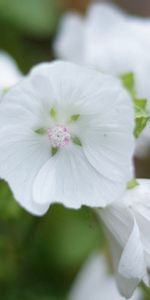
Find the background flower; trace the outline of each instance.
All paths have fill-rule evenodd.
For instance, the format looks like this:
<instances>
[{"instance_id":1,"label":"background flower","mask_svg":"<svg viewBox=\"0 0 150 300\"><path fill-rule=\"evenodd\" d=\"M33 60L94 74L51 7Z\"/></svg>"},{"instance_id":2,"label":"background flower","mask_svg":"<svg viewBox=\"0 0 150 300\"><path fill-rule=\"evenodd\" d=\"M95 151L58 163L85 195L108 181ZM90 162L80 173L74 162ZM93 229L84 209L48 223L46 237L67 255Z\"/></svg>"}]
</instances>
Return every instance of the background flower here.
<instances>
[{"instance_id":1,"label":"background flower","mask_svg":"<svg viewBox=\"0 0 150 300\"><path fill-rule=\"evenodd\" d=\"M108 266L106 259L103 255L97 254L93 254L87 261L81 270L76 279L70 292L69 299L67 300L89 300L94 299L92 300L97 300L101 299L110 300L110 296L112 300L123 300L124 298L118 292L115 282L114 277L109 273ZM131 298L131 300L141 300L142 298L142 293L137 288L137 290Z\"/></svg>"},{"instance_id":2,"label":"background flower","mask_svg":"<svg viewBox=\"0 0 150 300\"><path fill-rule=\"evenodd\" d=\"M150 215L150 180L138 179L139 186L127 191L122 199L120 199L120 202L114 204L98 212L105 224L108 231L108 235L113 257L114 267L116 274L116 278L118 287L122 295L126 297L131 297L134 290L142 279L145 283L145 284L149 285L149 276L148 272L149 270L150 248L149 237Z\"/></svg>"},{"instance_id":3,"label":"background flower","mask_svg":"<svg viewBox=\"0 0 150 300\"><path fill-rule=\"evenodd\" d=\"M2 89L6 89L15 84L20 80L22 76L21 73L18 68L15 61L6 53L1 51L0 54L0 68L1 72L0 81L0 90Z\"/></svg>"},{"instance_id":4,"label":"background flower","mask_svg":"<svg viewBox=\"0 0 150 300\"><path fill-rule=\"evenodd\" d=\"M109 3L99 3L90 5L85 17L75 13L68 14L62 19L62 23L60 23L60 30L54 44L54 49L57 56L66 59L76 61L96 67L100 71L117 76L120 76L126 73L133 72L135 76L135 87L139 98L148 98L148 107L150 110L150 87L149 83L150 69L150 59L149 55L150 49L150 43L148 42L150 33L150 19L143 20L142 18L135 17L128 15L116 6ZM150 128L148 124L137 144L136 151L136 156L142 156L147 154L147 150L150 146ZM75 32L76 40L73 35L70 33Z\"/></svg>"}]
</instances>

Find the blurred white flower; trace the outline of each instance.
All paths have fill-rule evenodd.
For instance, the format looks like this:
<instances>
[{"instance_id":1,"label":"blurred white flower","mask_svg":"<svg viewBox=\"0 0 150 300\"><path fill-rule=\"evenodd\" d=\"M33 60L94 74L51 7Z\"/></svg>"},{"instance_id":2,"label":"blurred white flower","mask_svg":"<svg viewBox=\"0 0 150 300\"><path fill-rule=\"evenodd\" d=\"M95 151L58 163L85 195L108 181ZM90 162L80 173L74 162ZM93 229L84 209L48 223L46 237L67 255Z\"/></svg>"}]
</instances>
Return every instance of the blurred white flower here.
<instances>
[{"instance_id":1,"label":"blurred white flower","mask_svg":"<svg viewBox=\"0 0 150 300\"><path fill-rule=\"evenodd\" d=\"M111 300L123 300L124 298L119 293L116 286L114 278L108 271L107 268L107 263L105 257L101 255L100 257L99 253L91 256L87 262L83 267L83 268L77 277L70 292L68 300ZM137 289L131 299L132 300L140 300L142 299L142 295L141 290Z\"/></svg>"},{"instance_id":2,"label":"blurred white flower","mask_svg":"<svg viewBox=\"0 0 150 300\"><path fill-rule=\"evenodd\" d=\"M34 68L28 76L6 94L0 108L0 177L8 181L15 197L21 205L31 212L39 215L44 213L52 202L59 202L69 207L78 208L83 204L94 207L102 207L119 198L125 190L127 181L132 177L132 157L134 146L133 130L134 126L134 114L130 98L118 80L112 77L90 69L66 62L55 62L42 64Z\"/></svg>"},{"instance_id":3,"label":"blurred white flower","mask_svg":"<svg viewBox=\"0 0 150 300\"><path fill-rule=\"evenodd\" d=\"M111 205L106 208L97 211L104 223L108 231L109 240L113 258L114 265L114 269L116 273L116 278L118 287L121 294L126 297L131 297L133 292L137 286L143 280L145 284L149 285L149 278L148 273L150 265L150 180L138 179L139 185L133 189L126 191L125 195L121 201Z\"/></svg>"},{"instance_id":4,"label":"blurred white flower","mask_svg":"<svg viewBox=\"0 0 150 300\"><path fill-rule=\"evenodd\" d=\"M101 71L110 74L118 76L132 71L135 75L135 85L137 92L138 98L147 98L150 110L150 86L149 82L150 72L150 38L150 18L135 17L128 15L116 6L110 3L101 3L99 4L92 4L89 8L86 16L83 17L76 13L69 13L64 16L60 25L60 30L54 44L54 49L58 57L59 57L92 65ZM141 138L137 144L136 154L140 156L145 154L148 145L150 149L150 126L148 126L143 133L142 140Z\"/></svg>"},{"instance_id":5,"label":"blurred white flower","mask_svg":"<svg viewBox=\"0 0 150 300\"><path fill-rule=\"evenodd\" d=\"M83 17L76 13L69 13L64 16L60 25L60 30L54 44L55 51L58 57L64 58L70 60L79 61L83 63L92 64L104 72L115 75L120 75L132 71L141 73L141 68L144 63L150 62L149 51L150 47L150 43L147 42L150 31L150 20L143 24L142 20L139 18L134 18L124 13L117 6L110 4L102 3L100 4L92 4L89 8L86 17ZM143 95L140 86L141 78L138 84L140 96L145 98L145 90ZM150 88L149 90L149 99L150 97ZM145 80L143 79L143 85Z\"/></svg>"},{"instance_id":6,"label":"blurred white flower","mask_svg":"<svg viewBox=\"0 0 150 300\"><path fill-rule=\"evenodd\" d=\"M9 88L11 86L15 84L20 80L22 76L14 60L6 53L2 51L0 51L0 90Z\"/></svg>"}]
</instances>

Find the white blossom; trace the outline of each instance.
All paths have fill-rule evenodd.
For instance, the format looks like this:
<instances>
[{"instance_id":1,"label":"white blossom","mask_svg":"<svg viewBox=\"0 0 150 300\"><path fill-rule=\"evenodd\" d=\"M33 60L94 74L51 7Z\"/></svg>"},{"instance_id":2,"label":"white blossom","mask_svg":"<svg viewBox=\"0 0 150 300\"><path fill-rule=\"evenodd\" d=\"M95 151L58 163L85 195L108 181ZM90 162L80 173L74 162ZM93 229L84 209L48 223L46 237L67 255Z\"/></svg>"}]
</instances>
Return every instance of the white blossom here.
<instances>
[{"instance_id":1,"label":"white blossom","mask_svg":"<svg viewBox=\"0 0 150 300\"><path fill-rule=\"evenodd\" d=\"M131 297L133 292L137 286L143 280L145 284L149 285L149 278L148 273L150 265L150 193L150 180L142 179L138 179L139 185L133 189L127 190L124 196L120 201L108 206L108 207L97 211L104 223L108 231L108 235L113 258L114 265L114 269L116 273L116 278L118 287L121 294L127 298Z\"/></svg>"},{"instance_id":2,"label":"white blossom","mask_svg":"<svg viewBox=\"0 0 150 300\"><path fill-rule=\"evenodd\" d=\"M52 202L59 202L68 207L78 208L82 205L97 207L102 207L120 198L126 187L127 181L132 178L132 157L134 146L133 130L134 126L134 114L130 98L117 79L99 72L73 64L65 62L55 62L42 64L34 68L30 74L4 96L4 100L0 105L0 177L8 182L18 202L28 210L35 214L44 214Z\"/></svg>"},{"instance_id":3,"label":"white blossom","mask_svg":"<svg viewBox=\"0 0 150 300\"><path fill-rule=\"evenodd\" d=\"M68 300L111 300L109 299L116 300L123 300L124 298L119 293L117 289L113 275L110 274L108 266L106 259L103 255L97 254L92 254L85 264L77 276L69 294ZM132 300L140 300L142 299L142 295L141 290L137 289L131 299Z\"/></svg>"},{"instance_id":4,"label":"white blossom","mask_svg":"<svg viewBox=\"0 0 150 300\"><path fill-rule=\"evenodd\" d=\"M17 83L21 78L22 76L14 60L6 53L2 51L0 51L0 90L6 89Z\"/></svg>"},{"instance_id":5,"label":"white blossom","mask_svg":"<svg viewBox=\"0 0 150 300\"><path fill-rule=\"evenodd\" d=\"M64 16L60 25L60 30L54 44L54 49L57 56L66 59L76 61L94 66L101 71L112 75L119 76L126 73L133 72L135 77L135 87L139 98L148 98L148 107L150 110L150 86L149 82L150 72L150 44L149 40L150 32L150 18L135 17L131 16L124 12L116 6L110 3L99 3L90 5L85 17L82 16L76 13L69 13ZM137 157L145 155L148 148L150 149L150 126L148 125L137 143L136 152Z\"/></svg>"}]
</instances>

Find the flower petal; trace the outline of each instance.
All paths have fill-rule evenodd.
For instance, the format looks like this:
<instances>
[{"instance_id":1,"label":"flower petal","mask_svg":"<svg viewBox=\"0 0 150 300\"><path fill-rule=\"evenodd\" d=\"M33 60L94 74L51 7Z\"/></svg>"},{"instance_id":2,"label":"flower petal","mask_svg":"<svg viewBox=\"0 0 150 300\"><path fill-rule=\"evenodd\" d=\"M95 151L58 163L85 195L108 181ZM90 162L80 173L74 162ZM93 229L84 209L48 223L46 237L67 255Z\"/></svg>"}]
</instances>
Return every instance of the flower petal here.
<instances>
[{"instance_id":1,"label":"flower petal","mask_svg":"<svg viewBox=\"0 0 150 300\"><path fill-rule=\"evenodd\" d=\"M15 84L19 81L20 81L22 76L18 69L16 64L14 60L6 53L1 51L0 54L0 68L1 72L0 85L0 89L7 88Z\"/></svg>"},{"instance_id":2,"label":"flower petal","mask_svg":"<svg viewBox=\"0 0 150 300\"><path fill-rule=\"evenodd\" d=\"M130 279L125 277L121 274L119 273L118 268L120 260L120 258L122 254L122 247L110 232L107 231L108 239L110 245L113 262L113 264L116 280L117 286L120 293L123 297L128 298L133 297L134 300L136 297L134 298L135 294L134 296L133 294L136 288L140 281L139 279L131 278Z\"/></svg>"},{"instance_id":3,"label":"flower petal","mask_svg":"<svg viewBox=\"0 0 150 300\"><path fill-rule=\"evenodd\" d=\"M120 262L119 263L119 267L118 271L125 277L130 279L133 278L137 279L142 280L146 273L146 269L143 246L141 240L139 229L135 220L134 219L134 224L133 229L130 235L126 245L121 256Z\"/></svg>"},{"instance_id":4,"label":"flower petal","mask_svg":"<svg viewBox=\"0 0 150 300\"><path fill-rule=\"evenodd\" d=\"M70 145L55 154L42 168L36 177L33 188L33 198L36 203L47 203L58 202L62 203L68 207L78 208L82 205L86 205L94 207L100 206L105 206L112 201L119 195L122 194L122 190L123 188L121 184L115 185L110 181L99 175L95 170L88 162L80 146Z\"/></svg>"},{"instance_id":5,"label":"flower petal","mask_svg":"<svg viewBox=\"0 0 150 300\"><path fill-rule=\"evenodd\" d=\"M38 204L33 202L32 195L32 185L35 177L38 172L43 164L49 159L50 155L50 149L48 144L44 137L40 137L30 130L29 129L11 126L4 129L1 129L0 134L1 145L0 148L0 177L8 182L12 190L17 201L25 208L32 213L37 215L41 215L45 213L48 208L48 204Z\"/></svg>"},{"instance_id":6,"label":"flower petal","mask_svg":"<svg viewBox=\"0 0 150 300\"><path fill-rule=\"evenodd\" d=\"M54 43L54 50L59 58L66 59L72 61L76 61L78 62L83 60L84 40L84 22L81 16L76 13L68 13L62 18L60 26L60 30L56 39Z\"/></svg>"},{"instance_id":7,"label":"flower petal","mask_svg":"<svg viewBox=\"0 0 150 300\"><path fill-rule=\"evenodd\" d=\"M118 114L123 111L122 119L127 118L125 113L129 113L128 120L131 116L131 123L134 119L133 106L131 100L128 95L124 90L119 80L111 76L103 74L93 69L76 65L76 64L60 61L49 64L50 63L44 63L39 65L32 70L31 75L33 77L40 75L48 78L53 89L55 96L56 103L60 109L71 114L90 115L101 113L99 116L107 114L110 110L113 111L117 109ZM122 93L122 97L120 97L120 93Z\"/></svg>"},{"instance_id":8,"label":"flower petal","mask_svg":"<svg viewBox=\"0 0 150 300\"><path fill-rule=\"evenodd\" d=\"M10 124L18 126L27 126L34 129L36 128L43 127L47 126L50 122L50 118L49 113L50 109L53 105L55 97L53 91L53 89L47 77L37 74L38 75L28 77L24 79L18 84L12 88L3 96L3 100L0 107L0 127L4 127Z\"/></svg>"},{"instance_id":9,"label":"flower petal","mask_svg":"<svg viewBox=\"0 0 150 300\"><path fill-rule=\"evenodd\" d=\"M131 179L133 175L132 164L132 155L134 151L134 140L132 132L134 126L133 121L133 112L128 102L130 99L126 102L124 99L124 94L120 94L114 103L112 109L100 115L92 120L87 120L85 116L83 122L81 118L82 126L81 124L82 131L78 135L81 139L83 146L85 154L87 158L97 171L112 180L121 181L127 181ZM122 118L123 114L125 116Z\"/></svg>"}]
</instances>

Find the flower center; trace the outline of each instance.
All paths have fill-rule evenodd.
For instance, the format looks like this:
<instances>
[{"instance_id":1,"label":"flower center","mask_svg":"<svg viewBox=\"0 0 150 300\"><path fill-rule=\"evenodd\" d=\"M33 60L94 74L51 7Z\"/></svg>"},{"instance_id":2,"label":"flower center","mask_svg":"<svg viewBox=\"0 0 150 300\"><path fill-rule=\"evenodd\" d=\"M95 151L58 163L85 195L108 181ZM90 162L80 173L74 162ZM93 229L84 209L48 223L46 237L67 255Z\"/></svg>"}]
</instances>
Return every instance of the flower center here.
<instances>
[{"instance_id":1,"label":"flower center","mask_svg":"<svg viewBox=\"0 0 150 300\"><path fill-rule=\"evenodd\" d=\"M71 137L70 133L68 129L68 128L61 124L48 129L48 135L50 142L52 146L52 147L57 148L62 148L66 145L70 143Z\"/></svg>"}]
</instances>

